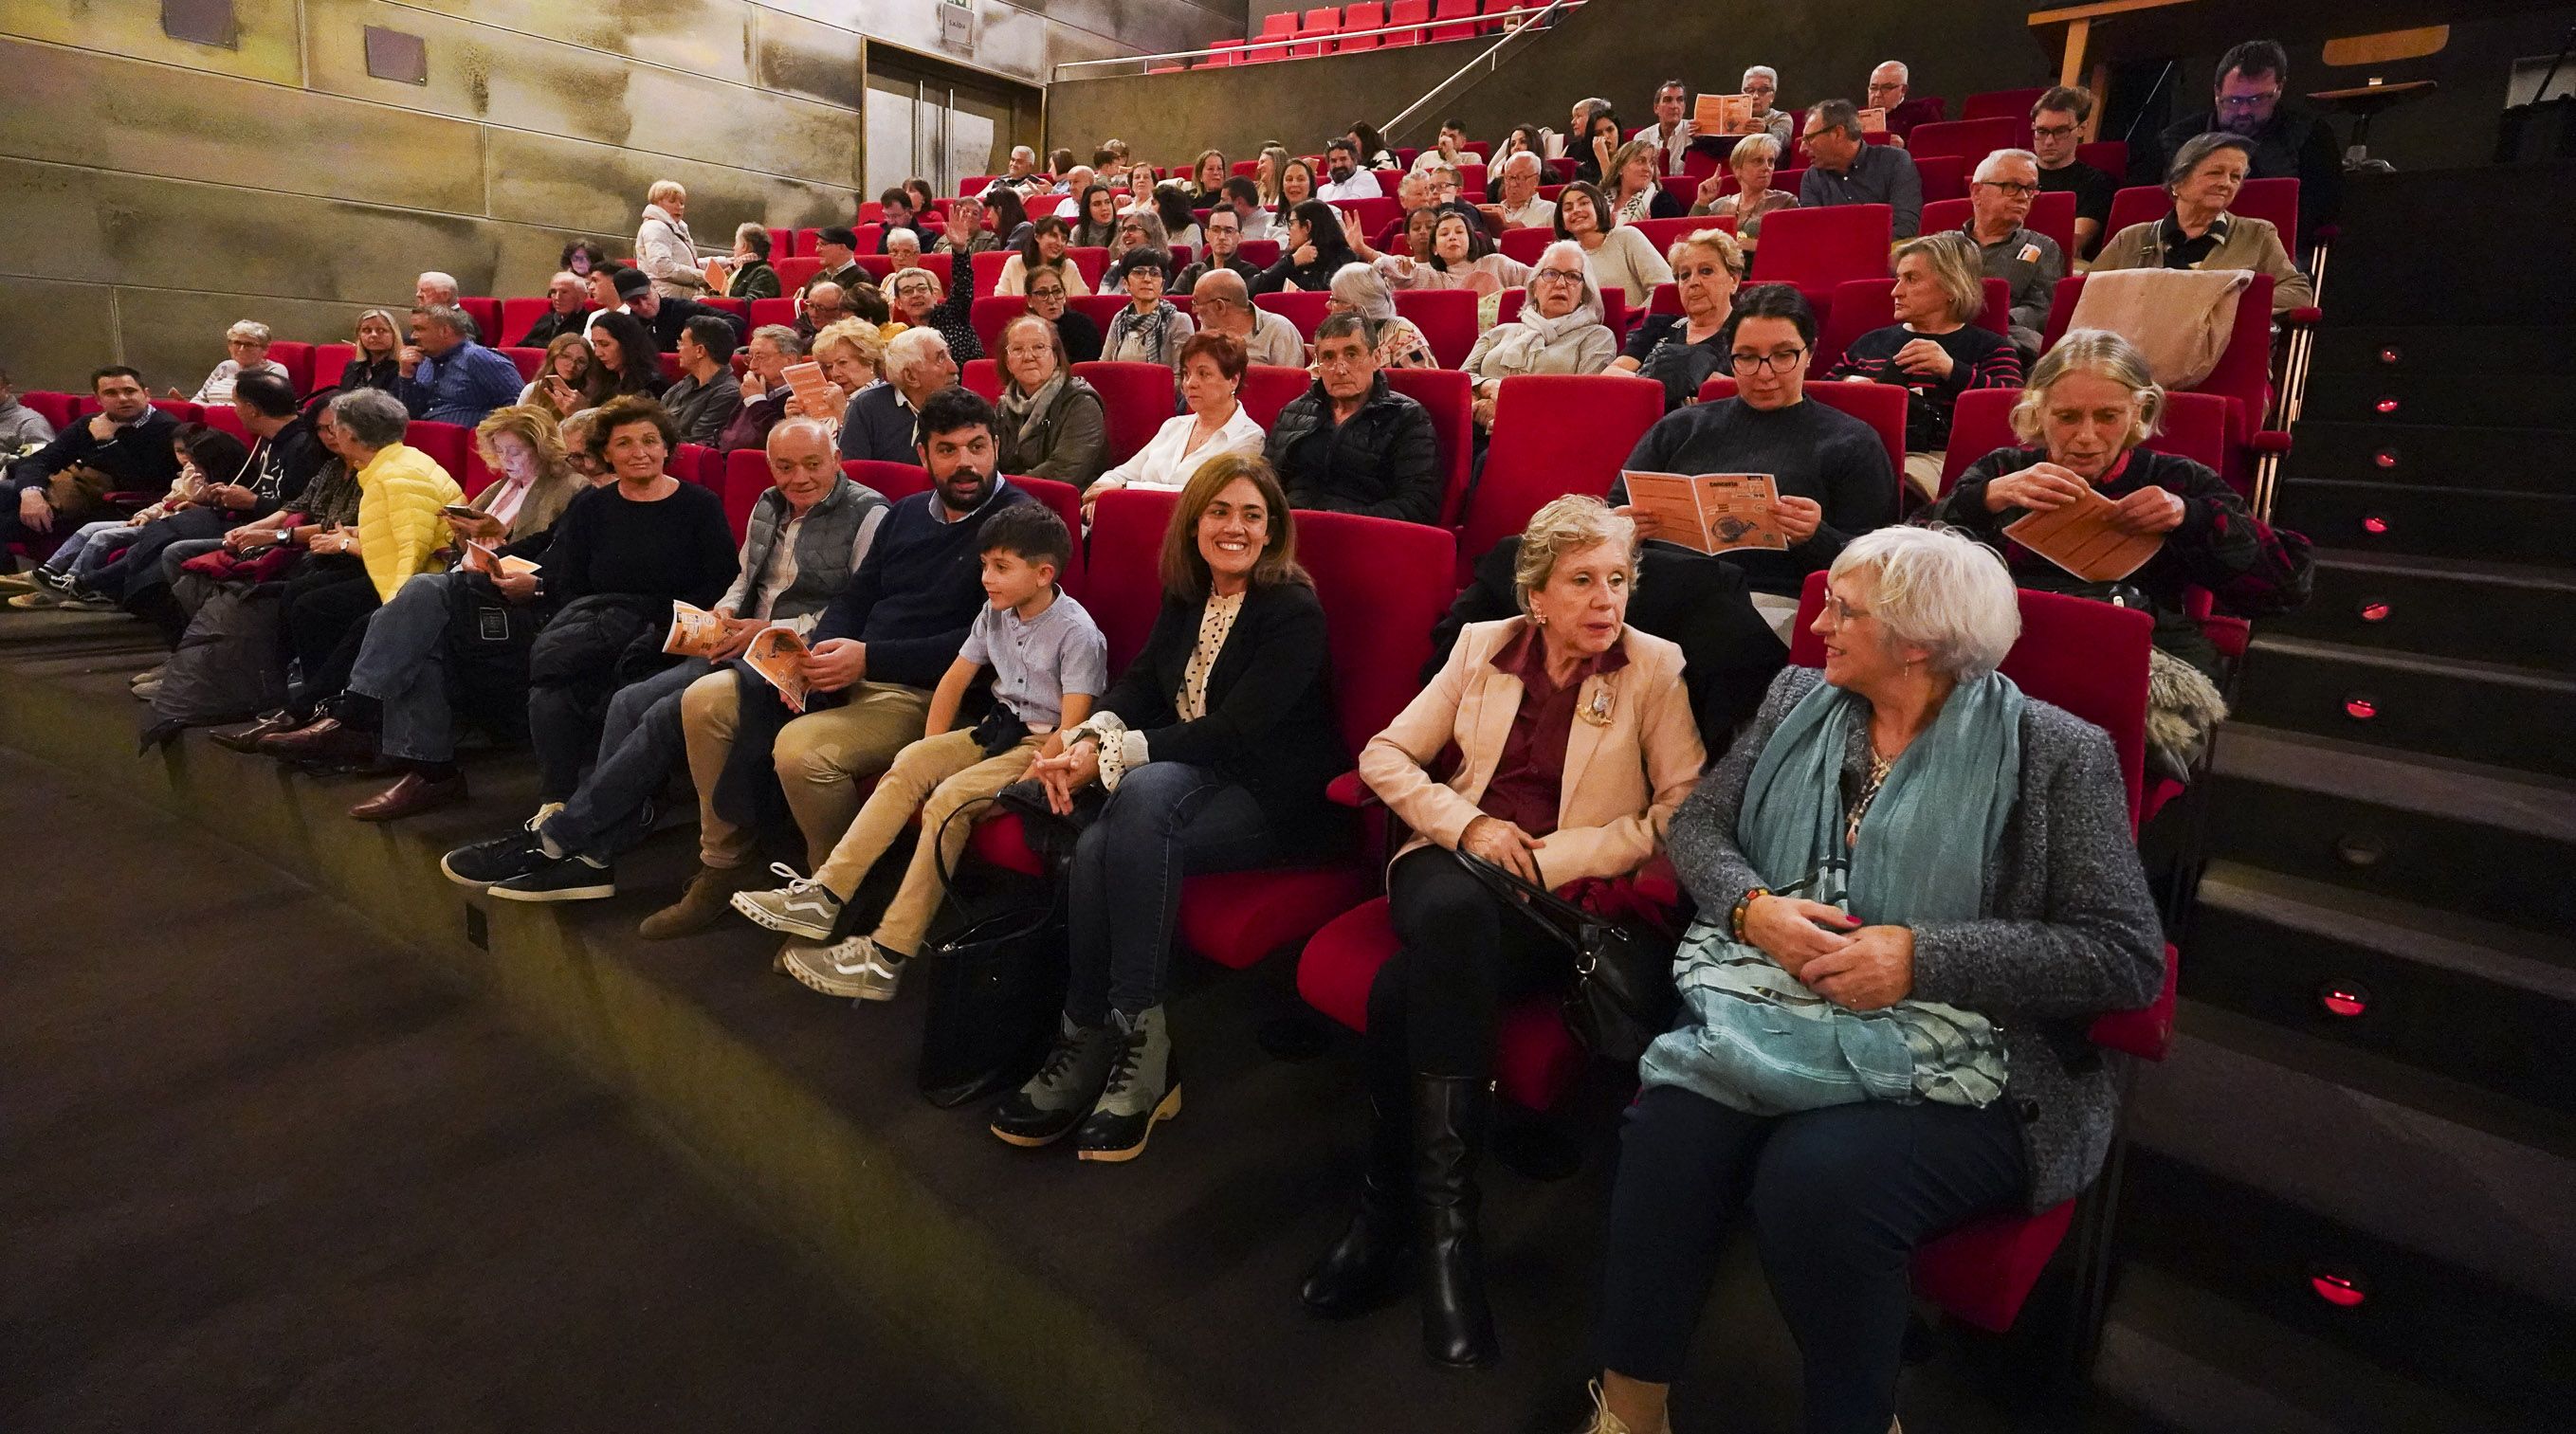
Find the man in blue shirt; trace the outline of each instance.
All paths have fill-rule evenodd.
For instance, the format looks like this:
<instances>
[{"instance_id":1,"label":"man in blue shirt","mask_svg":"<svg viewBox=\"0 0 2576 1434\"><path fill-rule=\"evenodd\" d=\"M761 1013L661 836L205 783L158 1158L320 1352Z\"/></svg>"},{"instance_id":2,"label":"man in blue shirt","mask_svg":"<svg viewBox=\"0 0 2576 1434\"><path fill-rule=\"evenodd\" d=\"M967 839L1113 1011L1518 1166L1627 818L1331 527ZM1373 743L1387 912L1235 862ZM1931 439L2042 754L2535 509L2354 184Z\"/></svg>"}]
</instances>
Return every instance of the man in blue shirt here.
<instances>
[{"instance_id":1,"label":"man in blue shirt","mask_svg":"<svg viewBox=\"0 0 2576 1434\"><path fill-rule=\"evenodd\" d=\"M414 419L475 427L492 410L515 402L524 385L515 365L507 358L468 339L462 310L435 304L413 310L411 320L413 344L402 349L399 359L402 381L399 394Z\"/></svg>"},{"instance_id":2,"label":"man in blue shirt","mask_svg":"<svg viewBox=\"0 0 2576 1434\"><path fill-rule=\"evenodd\" d=\"M1827 100L1808 111L1803 137L1810 164L1800 184L1799 203L1808 207L1856 204L1889 204L1892 209L1892 237L1900 240L1918 235L1922 204L1920 178L1912 159L1899 147L1867 144L1856 107L1849 100Z\"/></svg>"}]
</instances>

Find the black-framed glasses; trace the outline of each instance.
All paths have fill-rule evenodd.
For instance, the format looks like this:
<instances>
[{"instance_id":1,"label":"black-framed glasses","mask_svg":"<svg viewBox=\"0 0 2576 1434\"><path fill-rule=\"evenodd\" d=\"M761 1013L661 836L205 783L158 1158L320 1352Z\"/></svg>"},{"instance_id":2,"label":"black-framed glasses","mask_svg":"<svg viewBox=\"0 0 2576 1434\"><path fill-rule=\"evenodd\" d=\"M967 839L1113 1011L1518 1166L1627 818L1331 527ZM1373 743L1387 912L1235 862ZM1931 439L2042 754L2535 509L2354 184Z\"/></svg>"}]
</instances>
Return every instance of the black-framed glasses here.
<instances>
[{"instance_id":1,"label":"black-framed glasses","mask_svg":"<svg viewBox=\"0 0 2576 1434\"><path fill-rule=\"evenodd\" d=\"M1785 350L1768 355L1742 353L1730 354L1730 364L1736 374L1743 376L1749 376L1759 371L1782 374L1792 371L1808 352L1804 347Z\"/></svg>"},{"instance_id":2,"label":"black-framed glasses","mask_svg":"<svg viewBox=\"0 0 2576 1434\"><path fill-rule=\"evenodd\" d=\"M2076 134L2080 127L2073 124L2064 125L2034 126L2031 132L2036 138L2053 139L2064 138Z\"/></svg>"},{"instance_id":3,"label":"black-framed glasses","mask_svg":"<svg viewBox=\"0 0 2576 1434\"><path fill-rule=\"evenodd\" d=\"M1975 182L1995 189L2009 197L2033 197L2040 191L2037 185L2029 183L1979 180Z\"/></svg>"}]
</instances>

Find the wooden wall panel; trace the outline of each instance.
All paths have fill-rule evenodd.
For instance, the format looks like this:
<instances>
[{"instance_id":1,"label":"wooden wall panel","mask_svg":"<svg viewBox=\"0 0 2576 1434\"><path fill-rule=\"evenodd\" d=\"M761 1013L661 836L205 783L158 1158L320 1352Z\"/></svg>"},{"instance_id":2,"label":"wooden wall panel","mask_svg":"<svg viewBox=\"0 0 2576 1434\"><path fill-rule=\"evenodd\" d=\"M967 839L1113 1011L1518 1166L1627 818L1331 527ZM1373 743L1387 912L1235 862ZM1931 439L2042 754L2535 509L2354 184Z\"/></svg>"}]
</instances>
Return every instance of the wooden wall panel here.
<instances>
[{"instance_id":1,"label":"wooden wall panel","mask_svg":"<svg viewBox=\"0 0 2576 1434\"><path fill-rule=\"evenodd\" d=\"M162 32L160 4L131 0L10 0L0 7L0 33L110 54L290 85L300 83L299 0L235 0L239 44L231 49L171 39Z\"/></svg>"},{"instance_id":2,"label":"wooden wall panel","mask_svg":"<svg viewBox=\"0 0 2576 1434\"><path fill-rule=\"evenodd\" d=\"M667 0L593 0L575 5L558 0L406 0L404 9L434 12L478 26L502 29L737 84L751 84L748 37L757 8L745 0L694 0L690 3L671 3Z\"/></svg>"},{"instance_id":3,"label":"wooden wall panel","mask_svg":"<svg viewBox=\"0 0 2576 1434\"><path fill-rule=\"evenodd\" d=\"M92 53L0 39L0 74L8 74L9 103L0 106L0 155L455 213L483 212L482 128L472 124L212 73L153 65Z\"/></svg>"},{"instance_id":4,"label":"wooden wall panel","mask_svg":"<svg viewBox=\"0 0 2576 1434\"><path fill-rule=\"evenodd\" d=\"M864 89L861 76L863 38L855 32L775 10L762 9L755 13L753 81L763 89L803 97L854 113L862 107Z\"/></svg>"},{"instance_id":5,"label":"wooden wall panel","mask_svg":"<svg viewBox=\"0 0 2576 1434\"><path fill-rule=\"evenodd\" d=\"M105 287L0 274L0 366L5 366L16 389L85 392L87 373L114 358L114 350L101 343L114 329L111 291Z\"/></svg>"}]
</instances>

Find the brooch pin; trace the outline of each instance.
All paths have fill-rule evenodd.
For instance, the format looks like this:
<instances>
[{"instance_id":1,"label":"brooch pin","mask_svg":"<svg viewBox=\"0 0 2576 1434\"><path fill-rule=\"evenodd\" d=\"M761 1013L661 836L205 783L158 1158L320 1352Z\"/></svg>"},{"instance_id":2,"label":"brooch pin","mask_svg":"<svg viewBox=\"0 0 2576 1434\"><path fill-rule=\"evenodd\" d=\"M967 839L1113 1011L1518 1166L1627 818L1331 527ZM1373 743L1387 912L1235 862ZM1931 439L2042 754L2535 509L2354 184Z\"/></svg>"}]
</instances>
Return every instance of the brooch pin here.
<instances>
[{"instance_id":1,"label":"brooch pin","mask_svg":"<svg viewBox=\"0 0 2576 1434\"><path fill-rule=\"evenodd\" d=\"M1611 723L1612 695L1606 681L1596 685L1590 700L1578 707L1578 713L1587 723L1599 727L1606 727Z\"/></svg>"}]
</instances>

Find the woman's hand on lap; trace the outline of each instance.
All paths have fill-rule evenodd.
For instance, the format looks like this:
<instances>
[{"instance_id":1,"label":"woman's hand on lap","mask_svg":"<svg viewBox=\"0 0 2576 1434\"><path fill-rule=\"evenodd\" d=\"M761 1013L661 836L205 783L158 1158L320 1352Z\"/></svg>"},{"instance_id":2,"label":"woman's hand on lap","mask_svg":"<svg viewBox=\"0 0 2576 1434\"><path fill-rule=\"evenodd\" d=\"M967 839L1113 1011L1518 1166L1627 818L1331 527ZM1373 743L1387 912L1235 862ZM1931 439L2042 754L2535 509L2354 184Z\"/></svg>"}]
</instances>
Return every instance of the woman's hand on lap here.
<instances>
[{"instance_id":1,"label":"woman's hand on lap","mask_svg":"<svg viewBox=\"0 0 2576 1434\"><path fill-rule=\"evenodd\" d=\"M1851 935L1840 950L1813 958L1795 973L1804 985L1837 1004L1853 1011L1880 1010L1905 998L1912 989L1914 935L1908 928L1891 925L1864 926Z\"/></svg>"}]
</instances>

